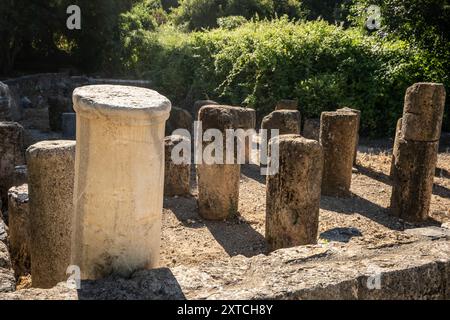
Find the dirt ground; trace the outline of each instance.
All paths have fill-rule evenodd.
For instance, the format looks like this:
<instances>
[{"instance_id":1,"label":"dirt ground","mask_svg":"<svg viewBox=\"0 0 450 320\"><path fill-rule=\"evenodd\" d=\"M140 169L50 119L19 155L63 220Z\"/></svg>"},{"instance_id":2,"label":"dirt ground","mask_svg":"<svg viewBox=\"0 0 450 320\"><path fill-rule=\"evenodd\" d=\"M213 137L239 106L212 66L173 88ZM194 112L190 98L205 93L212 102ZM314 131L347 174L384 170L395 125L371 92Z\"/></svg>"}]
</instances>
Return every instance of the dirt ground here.
<instances>
[{"instance_id":1,"label":"dirt ground","mask_svg":"<svg viewBox=\"0 0 450 320\"><path fill-rule=\"evenodd\" d=\"M319 243L328 242L348 243L352 242L366 245L370 248L376 248L411 242L414 236L404 233L405 229L416 227L434 225L438 226L450 220L450 149L440 150L434 185L429 221L421 224L411 224L389 215L389 206L391 191L389 172L391 160L391 141L381 141L363 142L359 149L357 163L352 178L352 196L344 199L328 197L322 197L321 202L319 229ZM265 227L265 177L259 175L259 167L252 165L243 165L241 175L239 210L239 216L232 220L215 222L201 219L197 213L195 175L192 173L192 197L164 198L162 245L161 243L161 266L172 267L178 265L195 265L207 259L221 259L237 255L251 256L267 253L264 237Z\"/></svg>"}]
</instances>

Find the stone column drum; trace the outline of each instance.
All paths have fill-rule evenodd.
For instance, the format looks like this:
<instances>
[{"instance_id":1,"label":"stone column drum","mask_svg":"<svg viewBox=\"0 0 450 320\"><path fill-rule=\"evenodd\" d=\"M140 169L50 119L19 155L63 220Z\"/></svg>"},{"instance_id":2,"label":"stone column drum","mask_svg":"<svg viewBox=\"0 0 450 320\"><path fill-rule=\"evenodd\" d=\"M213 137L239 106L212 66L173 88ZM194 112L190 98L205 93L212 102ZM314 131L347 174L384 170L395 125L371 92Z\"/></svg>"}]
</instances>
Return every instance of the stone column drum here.
<instances>
[{"instance_id":1,"label":"stone column drum","mask_svg":"<svg viewBox=\"0 0 450 320\"><path fill-rule=\"evenodd\" d=\"M410 141L400 138L398 144L394 157L395 160L393 174L393 184L391 200L391 212L395 215L403 219L410 221L425 221L428 217L428 213L430 205L436 164L437 162L438 142L425 143Z\"/></svg>"},{"instance_id":2,"label":"stone column drum","mask_svg":"<svg viewBox=\"0 0 450 320\"><path fill-rule=\"evenodd\" d=\"M0 122L0 199L5 207L7 204L8 192L9 188L13 186L14 178L15 166L24 164L25 162L23 138L24 140L24 129L20 124L13 122Z\"/></svg>"},{"instance_id":3,"label":"stone column drum","mask_svg":"<svg viewBox=\"0 0 450 320\"><path fill-rule=\"evenodd\" d=\"M220 105L208 105L202 107L199 112L199 121L201 121L203 130L201 134L208 129L217 129L221 131L224 137L224 155L223 164L206 164L204 163L197 165L198 195L198 199L199 213L203 218L213 220L221 220L229 218L235 215L238 209L239 196L240 164L237 164L236 159L234 164L225 164L225 156L226 152L225 143L226 129L241 129L245 130L252 129L254 124L254 109ZM205 146L211 142L207 142L202 145Z\"/></svg>"},{"instance_id":4,"label":"stone column drum","mask_svg":"<svg viewBox=\"0 0 450 320\"><path fill-rule=\"evenodd\" d=\"M318 141L304 138L298 135L283 135L277 138L273 138L269 143L277 143L279 148L279 170L276 174L267 176L266 193L266 237L270 250L308 244L313 244L317 242L322 173L323 167L323 153L322 148Z\"/></svg>"},{"instance_id":5,"label":"stone column drum","mask_svg":"<svg viewBox=\"0 0 450 320\"><path fill-rule=\"evenodd\" d=\"M190 155L178 153L175 156L179 157L179 161L183 163L175 163L172 158L172 152L174 151L174 147L180 144L187 144L189 147L191 143L187 137L175 135L165 137L164 144L165 142L165 167L164 190L164 196L185 196L190 194L190 176L191 170L190 161Z\"/></svg>"},{"instance_id":6,"label":"stone column drum","mask_svg":"<svg viewBox=\"0 0 450 320\"><path fill-rule=\"evenodd\" d=\"M93 279L100 278L112 273L127 276L136 270L158 266L160 245L164 179L164 139L165 123L169 116L171 105L169 100L155 91L143 88L111 85L94 85L77 88L73 94L74 108L77 114L77 148L75 168L74 213L72 248L72 264L80 267L81 279Z\"/></svg>"},{"instance_id":7,"label":"stone column drum","mask_svg":"<svg viewBox=\"0 0 450 320\"><path fill-rule=\"evenodd\" d=\"M357 158L357 154L359 142L359 133L361 117L361 111L359 110L346 107L336 110L339 112L352 112L356 114L357 116L357 128L356 139L354 155L353 164L356 165Z\"/></svg>"},{"instance_id":8,"label":"stone column drum","mask_svg":"<svg viewBox=\"0 0 450 320\"><path fill-rule=\"evenodd\" d=\"M320 131L320 120L319 118L315 118L313 119L305 119L302 132L302 136L308 139L312 139L318 141L319 141Z\"/></svg>"},{"instance_id":9,"label":"stone column drum","mask_svg":"<svg viewBox=\"0 0 450 320\"><path fill-rule=\"evenodd\" d=\"M445 89L442 84L432 83L416 83L407 89L405 99L401 128L397 128L397 137L394 145L392 175L393 186L390 206L392 214L408 221L425 221L428 217L431 199L434 176L437 160L437 156L445 103Z\"/></svg>"},{"instance_id":10,"label":"stone column drum","mask_svg":"<svg viewBox=\"0 0 450 320\"><path fill-rule=\"evenodd\" d=\"M324 157L324 163L322 183L322 194L328 196L349 196L350 190L355 147L356 141L358 117L354 112L323 112L321 116L320 142L323 147Z\"/></svg>"},{"instance_id":11,"label":"stone column drum","mask_svg":"<svg viewBox=\"0 0 450 320\"><path fill-rule=\"evenodd\" d=\"M287 134L300 134L300 129L301 119L300 112L296 110L277 110L270 113L270 114L263 118L260 128L269 130L272 129L278 129L280 135ZM272 138L269 131L267 139L268 141Z\"/></svg>"},{"instance_id":12,"label":"stone column drum","mask_svg":"<svg viewBox=\"0 0 450 320\"><path fill-rule=\"evenodd\" d=\"M71 227L73 212L73 193L75 150L75 141L43 141L29 147L26 152L28 168L29 190L29 224L32 282L34 287L43 288L50 288L58 283L67 279L66 270L70 263Z\"/></svg>"}]
</instances>

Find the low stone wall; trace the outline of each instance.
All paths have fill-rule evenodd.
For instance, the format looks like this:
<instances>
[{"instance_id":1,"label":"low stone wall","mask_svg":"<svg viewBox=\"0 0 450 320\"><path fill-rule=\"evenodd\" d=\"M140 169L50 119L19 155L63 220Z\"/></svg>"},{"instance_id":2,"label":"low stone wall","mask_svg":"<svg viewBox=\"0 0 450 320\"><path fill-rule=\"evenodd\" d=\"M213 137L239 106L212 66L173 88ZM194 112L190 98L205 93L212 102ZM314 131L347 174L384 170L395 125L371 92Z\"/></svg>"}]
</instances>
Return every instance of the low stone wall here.
<instances>
[{"instance_id":1,"label":"low stone wall","mask_svg":"<svg viewBox=\"0 0 450 320\"><path fill-rule=\"evenodd\" d=\"M63 101L69 104L64 108L55 108L58 113L69 112L72 107L71 103L73 90L77 87L86 85L99 84L111 84L144 87L150 87L150 81L138 80L106 79L95 78L83 76L71 76L66 73L44 73L42 74L35 74L2 81L9 89L9 94L11 98L9 105L10 110L0 110L0 121L2 116L7 120L12 120L20 123L27 129L34 129L42 131L48 131L55 130L52 126L49 120L59 115L49 115L49 100Z\"/></svg>"},{"instance_id":2,"label":"low stone wall","mask_svg":"<svg viewBox=\"0 0 450 320\"><path fill-rule=\"evenodd\" d=\"M0 294L0 299L450 299L450 238L444 234L442 238L433 241L425 238L414 243L397 246L374 249L352 245L334 244L306 246L278 250L268 256L260 255L250 258L238 256L222 261L208 261L196 267L179 266L172 269L164 268L137 272L129 279L112 277L96 281L82 281L80 290L68 289L63 282L49 290L35 289L22 290L12 293Z\"/></svg>"}]
</instances>

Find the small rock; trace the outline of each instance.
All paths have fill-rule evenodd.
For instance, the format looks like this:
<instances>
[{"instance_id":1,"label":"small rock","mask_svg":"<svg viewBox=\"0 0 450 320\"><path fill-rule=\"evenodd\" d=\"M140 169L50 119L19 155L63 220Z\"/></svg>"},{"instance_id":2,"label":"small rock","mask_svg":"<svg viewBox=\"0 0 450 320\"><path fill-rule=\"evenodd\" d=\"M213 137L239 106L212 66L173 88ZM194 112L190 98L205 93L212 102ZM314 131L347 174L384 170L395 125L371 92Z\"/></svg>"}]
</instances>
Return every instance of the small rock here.
<instances>
[{"instance_id":1,"label":"small rock","mask_svg":"<svg viewBox=\"0 0 450 320\"><path fill-rule=\"evenodd\" d=\"M32 104L31 100L27 97L23 97L22 99L21 97L20 103L21 107L25 109L28 108L32 108Z\"/></svg>"},{"instance_id":2,"label":"small rock","mask_svg":"<svg viewBox=\"0 0 450 320\"><path fill-rule=\"evenodd\" d=\"M446 222L448 223L443 223L441 226L441 228L450 229L450 222Z\"/></svg>"},{"instance_id":3,"label":"small rock","mask_svg":"<svg viewBox=\"0 0 450 320\"><path fill-rule=\"evenodd\" d=\"M4 243L0 242L0 268L10 269L11 267L11 261L7 246Z\"/></svg>"},{"instance_id":4,"label":"small rock","mask_svg":"<svg viewBox=\"0 0 450 320\"><path fill-rule=\"evenodd\" d=\"M450 233L449 229L432 226L431 227L427 227L410 229L405 230L405 233L421 237L429 238L432 240L436 240L445 238L446 240L450 239Z\"/></svg>"},{"instance_id":5,"label":"small rock","mask_svg":"<svg viewBox=\"0 0 450 320\"><path fill-rule=\"evenodd\" d=\"M1 268L0 266L0 293L13 292L15 289L15 280L14 273L11 269Z\"/></svg>"},{"instance_id":6,"label":"small rock","mask_svg":"<svg viewBox=\"0 0 450 320\"><path fill-rule=\"evenodd\" d=\"M8 228L0 216L0 242L7 244L8 234Z\"/></svg>"}]
</instances>

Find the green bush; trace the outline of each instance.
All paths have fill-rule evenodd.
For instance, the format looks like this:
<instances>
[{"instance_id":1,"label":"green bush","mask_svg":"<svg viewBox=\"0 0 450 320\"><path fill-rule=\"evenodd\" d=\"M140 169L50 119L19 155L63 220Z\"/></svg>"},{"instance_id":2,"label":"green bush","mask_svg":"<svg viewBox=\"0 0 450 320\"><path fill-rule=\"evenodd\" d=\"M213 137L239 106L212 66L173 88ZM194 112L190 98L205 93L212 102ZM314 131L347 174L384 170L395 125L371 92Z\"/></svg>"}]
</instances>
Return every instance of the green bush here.
<instances>
[{"instance_id":1,"label":"green bush","mask_svg":"<svg viewBox=\"0 0 450 320\"><path fill-rule=\"evenodd\" d=\"M301 23L290 22L284 18L271 21L249 22L233 30L217 29L205 32L181 33L175 27L165 26L156 32L143 32L131 42L125 44L133 54L126 58L128 71L132 71L138 76L152 80L156 88L168 96L176 104L191 103L192 99L208 97L227 103L252 107L261 115L269 113L278 99L298 99L304 117L318 117L322 111L344 106L356 108L362 111L362 134L373 136L391 135L397 119L402 113L404 93L407 87L416 81L440 81L440 73L429 65L427 54L403 41L386 39L376 36L367 36L359 29L345 29L320 21Z\"/></svg>"},{"instance_id":2,"label":"green bush","mask_svg":"<svg viewBox=\"0 0 450 320\"><path fill-rule=\"evenodd\" d=\"M303 16L301 4L300 0L180 0L178 7L173 10L171 17L177 26L184 26L189 30L198 30L218 27L218 19L231 16L242 16L248 19L255 17L264 18L273 18L277 16L287 15L293 19L297 19Z\"/></svg>"}]
</instances>

